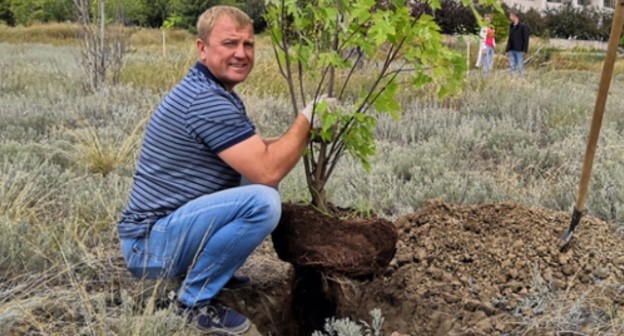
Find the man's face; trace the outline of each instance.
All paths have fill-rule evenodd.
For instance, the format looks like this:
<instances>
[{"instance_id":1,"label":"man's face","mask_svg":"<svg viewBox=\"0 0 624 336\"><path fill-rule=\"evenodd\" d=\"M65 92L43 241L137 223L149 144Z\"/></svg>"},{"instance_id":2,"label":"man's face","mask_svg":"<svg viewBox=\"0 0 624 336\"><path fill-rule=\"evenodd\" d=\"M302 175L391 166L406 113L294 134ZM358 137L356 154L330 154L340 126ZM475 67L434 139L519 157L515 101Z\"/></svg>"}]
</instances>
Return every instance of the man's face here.
<instances>
[{"instance_id":1,"label":"man's face","mask_svg":"<svg viewBox=\"0 0 624 336\"><path fill-rule=\"evenodd\" d=\"M201 61L220 82L225 86L226 90L231 91L235 85L245 80L252 69L254 64L254 31L251 25L240 27L229 16L225 15L218 18L206 41L199 39L197 41Z\"/></svg>"},{"instance_id":2,"label":"man's face","mask_svg":"<svg viewBox=\"0 0 624 336\"><path fill-rule=\"evenodd\" d=\"M510 14L510 20L511 20L513 24L517 24L519 20L517 16L513 14Z\"/></svg>"}]
</instances>

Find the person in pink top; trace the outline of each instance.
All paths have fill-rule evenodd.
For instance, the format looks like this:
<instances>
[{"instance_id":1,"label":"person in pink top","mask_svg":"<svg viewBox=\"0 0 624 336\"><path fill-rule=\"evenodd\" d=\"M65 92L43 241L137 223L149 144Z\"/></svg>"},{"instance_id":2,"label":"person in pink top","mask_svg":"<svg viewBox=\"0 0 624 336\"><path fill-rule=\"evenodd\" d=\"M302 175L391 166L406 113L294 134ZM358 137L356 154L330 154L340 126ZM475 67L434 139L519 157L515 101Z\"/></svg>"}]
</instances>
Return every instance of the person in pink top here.
<instances>
[{"instance_id":1,"label":"person in pink top","mask_svg":"<svg viewBox=\"0 0 624 336\"><path fill-rule=\"evenodd\" d=\"M482 27L480 33L481 40L480 51L481 55L480 55L483 74L487 75L493 66L494 51L496 46L495 39L495 31L491 24L492 20L491 15L487 14L483 16L487 26Z\"/></svg>"}]
</instances>

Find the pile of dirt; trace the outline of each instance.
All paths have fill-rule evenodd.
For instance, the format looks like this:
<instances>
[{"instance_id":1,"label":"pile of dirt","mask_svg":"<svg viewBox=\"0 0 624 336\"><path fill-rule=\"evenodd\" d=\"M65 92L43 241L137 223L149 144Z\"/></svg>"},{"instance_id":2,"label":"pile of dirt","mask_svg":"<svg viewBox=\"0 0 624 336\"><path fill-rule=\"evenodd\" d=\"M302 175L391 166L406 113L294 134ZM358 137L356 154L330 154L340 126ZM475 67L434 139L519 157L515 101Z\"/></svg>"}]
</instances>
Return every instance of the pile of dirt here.
<instances>
[{"instance_id":1,"label":"pile of dirt","mask_svg":"<svg viewBox=\"0 0 624 336\"><path fill-rule=\"evenodd\" d=\"M568 302L573 302L582 296L600 289L610 302L602 303L605 310L612 306L624 308L624 246L621 242L622 236L615 232L614 226L594 218L584 217L568 250L561 253L559 237L569 223L571 214L510 203L483 205L452 205L438 200L425 205L420 211L403 216L395 222L399 232L398 252L386 276L367 284L362 284L354 294L359 305L382 308L391 329L414 335L490 335L507 334L527 328L519 322L529 320L540 314L548 314L546 296L565 295ZM344 314L364 315L362 311L346 306L340 311ZM552 325L543 328L533 327L533 335L544 335Z\"/></svg>"},{"instance_id":2,"label":"pile of dirt","mask_svg":"<svg viewBox=\"0 0 624 336\"><path fill-rule=\"evenodd\" d=\"M384 335L535 335L592 334L621 334L624 326L620 320L624 309L624 246L621 233L616 232L615 226L590 216L583 217L568 251L561 252L559 237L570 222L570 213L510 203L478 205L456 205L436 200L424 205L421 210L401 217L394 224L399 233L396 253L385 273L367 281L358 281L337 276L324 281L339 289L336 311L338 316L370 321L369 310L380 308L385 318ZM255 321L263 334L292 335L280 328L289 318L292 279L297 271L278 260L269 246L265 246L242 271L254 277L254 286L242 292L231 292L232 301L238 301L237 307ZM276 270L265 273L269 278L254 276L254 269L264 269L271 265ZM295 212L295 216L304 224L307 214ZM554 316L568 309L567 316ZM333 238L326 234L317 241Z\"/></svg>"}]
</instances>

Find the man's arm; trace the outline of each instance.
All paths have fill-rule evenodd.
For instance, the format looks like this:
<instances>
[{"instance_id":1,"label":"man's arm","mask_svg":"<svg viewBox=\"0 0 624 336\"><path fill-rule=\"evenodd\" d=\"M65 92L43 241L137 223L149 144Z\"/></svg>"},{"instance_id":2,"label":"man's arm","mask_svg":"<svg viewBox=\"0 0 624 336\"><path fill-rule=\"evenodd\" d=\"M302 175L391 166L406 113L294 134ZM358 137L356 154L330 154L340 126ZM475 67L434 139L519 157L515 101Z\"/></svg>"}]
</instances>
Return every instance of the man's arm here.
<instances>
[{"instance_id":1,"label":"man's arm","mask_svg":"<svg viewBox=\"0 0 624 336\"><path fill-rule=\"evenodd\" d=\"M526 53L528 52L529 40L530 32L528 26L524 25L523 34L523 49L524 53Z\"/></svg>"},{"instance_id":2,"label":"man's arm","mask_svg":"<svg viewBox=\"0 0 624 336\"><path fill-rule=\"evenodd\" d=\"M511 26L510 28L507 40L505 51L506 53L510 51L511 41L511 28L512 30Z\"/></svg>"},{"instance_id":3,"label":"man's arm","mask_svg":"<svg viewBox=\"0 0 624 336\"><path fill-rule=\"evenodd\" d=\"M304 150L308 140L310 131L310 123L304 115L300 114L295 120L293 124L284 135L276 139L270 139L264 140L259 135L255 135L243 141L220 152L219 156L230 166L248 179L253 183L263 184L276 187L279 183L298 162Z\"/></svg>"},{"instance_id":4,"label":"man's arm","mask_svg":"<svg viewBox=\"0 0 624 336\"><path fill-rule=\"evenodd\" d=\"M263 142L267 145L269 145L277 141L281 137L271 137L269 138L262 138Z\"/></svg>"}]
</instances>

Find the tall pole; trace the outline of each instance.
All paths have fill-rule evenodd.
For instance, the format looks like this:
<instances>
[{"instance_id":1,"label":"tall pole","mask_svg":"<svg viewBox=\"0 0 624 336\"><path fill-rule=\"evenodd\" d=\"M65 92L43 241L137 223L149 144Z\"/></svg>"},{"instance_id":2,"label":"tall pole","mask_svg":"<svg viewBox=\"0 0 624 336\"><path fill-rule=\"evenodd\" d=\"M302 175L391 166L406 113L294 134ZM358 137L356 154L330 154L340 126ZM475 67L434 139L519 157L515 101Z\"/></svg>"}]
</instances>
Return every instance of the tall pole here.
<instances>
[{"instance_id":1,"label":"tall pole","mask_svg":"<svg viewBox=\"0 0 624 336\"><path fill-rule=\"evenodd\" d=\"M585 210L585 206L594 159L601 126L605 109L617 54L618 47L624 23L624 0L617 0L615 4L615 10L608 45L606 57L603 64L599 87L596 99L593 117L585 153L582 171L577 197L570 224L561 237L565 248L570 241L575 230L580 221Z\"/></svg>"}]
</instances>

